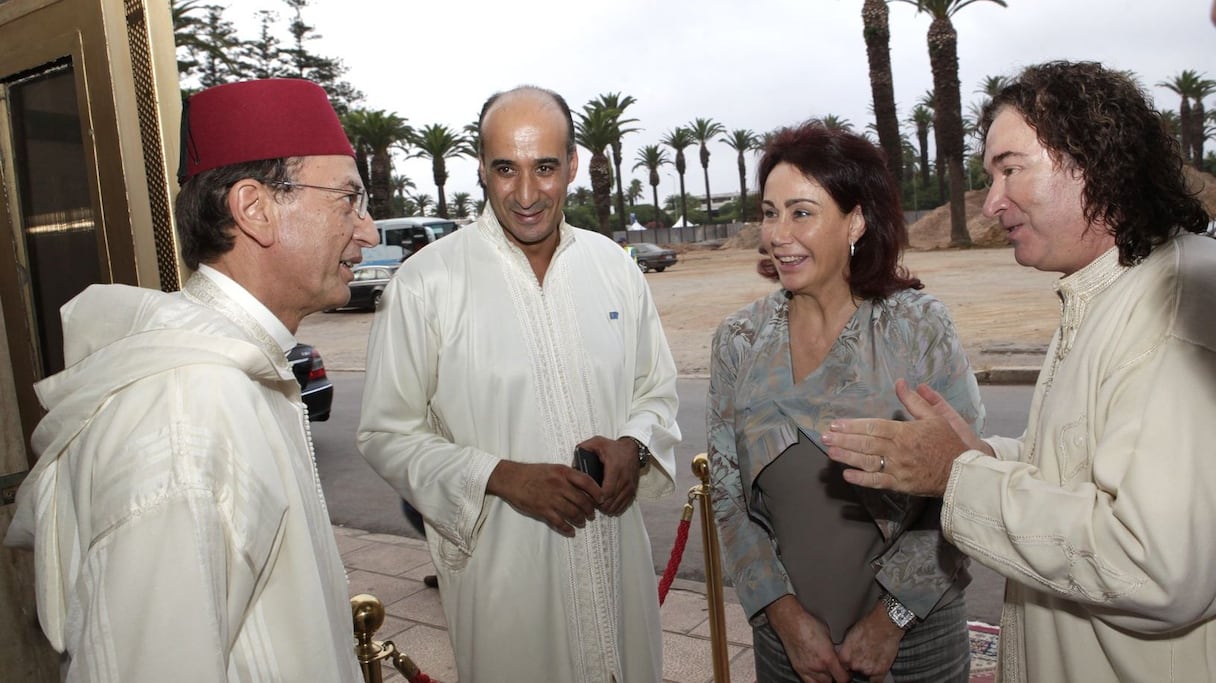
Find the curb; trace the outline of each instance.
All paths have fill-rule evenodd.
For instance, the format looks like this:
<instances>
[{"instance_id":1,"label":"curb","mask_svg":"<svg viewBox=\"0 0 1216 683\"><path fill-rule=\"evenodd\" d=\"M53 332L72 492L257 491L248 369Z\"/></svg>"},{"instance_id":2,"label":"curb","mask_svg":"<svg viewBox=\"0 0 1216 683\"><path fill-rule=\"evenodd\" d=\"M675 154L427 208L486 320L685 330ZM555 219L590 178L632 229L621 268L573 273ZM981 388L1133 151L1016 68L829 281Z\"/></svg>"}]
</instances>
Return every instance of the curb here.
<instances>
[{"instance_id":1,"label":"curb","mask_svg":"<svg viewBox=\"0 0 1216 683\"><path fill-rule=\"evenodd\" d=\"M1036 366L1034 367L997 367L975 372L976 379L979 384L996 385L1034 385L1037 381L1041 368Z\"/></svg>"}]
</instances>

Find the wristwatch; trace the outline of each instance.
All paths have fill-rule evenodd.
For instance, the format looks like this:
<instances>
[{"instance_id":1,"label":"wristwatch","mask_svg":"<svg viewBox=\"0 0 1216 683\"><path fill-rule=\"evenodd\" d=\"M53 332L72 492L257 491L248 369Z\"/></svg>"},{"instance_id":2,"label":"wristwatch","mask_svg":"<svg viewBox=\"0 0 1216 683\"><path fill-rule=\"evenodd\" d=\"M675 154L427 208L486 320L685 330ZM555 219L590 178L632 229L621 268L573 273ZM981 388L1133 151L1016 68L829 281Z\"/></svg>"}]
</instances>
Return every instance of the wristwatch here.
<instances>
[{"instance_id":1,"label":"wristwatch","mask_svg":"<svg viewBox=\"0 0 1216 683\"><path fill-rule=\"evenodd\" d=\"M642 443L639 439L629 436L627 438L634 442L637 447L639 468L645 468L649 463L652 457L652 453L646 444Z\"/></svg>"},{"instance_id":2,"label":"wristwatch","mask_svg":"<svg viewBox=\"0 0 1216 683\"><path fill-rule=\"evenodd\" d=\"M892 595L884 592L882 600L887 610L888 615L892 622L901 629L906 630L910 628L916 624L918 620L914 612L903 605Z\"/></svg>"}]
</instances>

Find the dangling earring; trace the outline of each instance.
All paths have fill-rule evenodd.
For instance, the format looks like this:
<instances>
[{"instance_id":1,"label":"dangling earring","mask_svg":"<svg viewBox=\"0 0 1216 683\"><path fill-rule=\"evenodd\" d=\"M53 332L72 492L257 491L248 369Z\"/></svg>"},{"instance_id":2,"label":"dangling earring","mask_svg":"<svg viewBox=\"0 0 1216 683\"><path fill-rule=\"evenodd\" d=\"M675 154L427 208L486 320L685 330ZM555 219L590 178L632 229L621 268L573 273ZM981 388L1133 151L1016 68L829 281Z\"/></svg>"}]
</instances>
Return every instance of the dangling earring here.
<instances>
[{"instance_id":1,"label":"dangling earring","mask_svg":"<svg viewBox=\"0 0 1216 683\"><path fill-rule=\"evenodd\" d=\"M856 248L855 247L855 242L850 242L850 257L854 256Z\"/></svg>"}]
</instances>

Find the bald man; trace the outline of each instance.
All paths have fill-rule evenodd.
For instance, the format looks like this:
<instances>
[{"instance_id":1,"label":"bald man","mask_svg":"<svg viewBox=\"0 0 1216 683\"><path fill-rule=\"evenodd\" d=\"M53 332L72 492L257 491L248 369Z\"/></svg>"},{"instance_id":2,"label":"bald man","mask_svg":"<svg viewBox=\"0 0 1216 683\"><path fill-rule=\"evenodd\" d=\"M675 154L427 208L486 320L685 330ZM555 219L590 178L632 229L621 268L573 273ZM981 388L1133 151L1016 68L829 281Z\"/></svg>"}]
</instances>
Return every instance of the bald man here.
<instances>
[{"instance_id":1,"label":"bald man","mask_svg":"<svg viewBox=\"0 0 1216 683\"><path fill-rule=\"evenodd\" d=\"M371 465L423 514L461 681L660 681L663 658L655 573L637 496L656 497L674 490L674 447L679 440L675 367L646 282L627 254L608 237L566 224L561 206L578 167L570 109L559 95L529 86L491 96L480 114L480 174L490 206L478 221L408 259L386 289L371 332L359 446ZM591 452L603 465L602 483L571 466L576 448Z\"/></svg>"}]
</instances>

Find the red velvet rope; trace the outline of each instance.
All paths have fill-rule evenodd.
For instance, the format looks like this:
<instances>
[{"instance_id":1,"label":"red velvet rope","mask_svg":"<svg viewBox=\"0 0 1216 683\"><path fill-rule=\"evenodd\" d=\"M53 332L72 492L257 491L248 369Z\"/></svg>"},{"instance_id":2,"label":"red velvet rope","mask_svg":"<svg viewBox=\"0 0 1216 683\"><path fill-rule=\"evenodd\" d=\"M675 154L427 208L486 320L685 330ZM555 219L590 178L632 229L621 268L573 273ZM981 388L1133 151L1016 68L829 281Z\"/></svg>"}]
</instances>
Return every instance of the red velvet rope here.
<instances>
[{"instance_id":1,"label":"red velvet rope","mask_svg":"<svg viewBox=\"0 0 1216 683\"><path fill-rule=\"evenodd\" d=\"M674 579L682 558L689 535L690 519L681 519L678 526L677 533L672 552L658 587L659 604L663 604Z\"/></svg>"},{"instance_id":2,"label":"red velvet rope","mask_svg":"<svg viewBox=\"0 0 1216 683\"><path fill-rule=\"evenodd\" d=\"M407 683L436 683L428 675L419 671L417 675L409 679Z\"/></svg>"}]
</instances>

